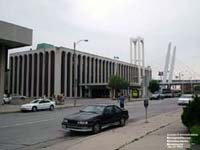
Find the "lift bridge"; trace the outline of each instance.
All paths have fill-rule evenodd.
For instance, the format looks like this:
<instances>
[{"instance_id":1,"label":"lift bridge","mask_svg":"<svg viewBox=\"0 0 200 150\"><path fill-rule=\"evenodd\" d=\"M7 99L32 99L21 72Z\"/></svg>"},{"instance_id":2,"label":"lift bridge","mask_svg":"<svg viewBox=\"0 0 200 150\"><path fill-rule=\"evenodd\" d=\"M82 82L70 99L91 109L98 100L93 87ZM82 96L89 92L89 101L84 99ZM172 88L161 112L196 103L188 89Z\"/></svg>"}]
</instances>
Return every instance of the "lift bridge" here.
<instances>
[{"instance_id":1,"label":"lift bridge","mask_svg":"<svg viewBox=\"0 0 200 150\"><path fill-rule=\"evenodd\" d=\"M172 80L174 70L176 54L176 46L174 46L172 55L170 54L171 48L171 41L168 45L168 48L165 61L164 71L162 73L163 79L158 81L160 82L161 89L170 88L173 86L180 86L182 91L183 89L184 91L184 87L190 87L192 90L195 85L200 85L200 80L183 80L179 77L180 78L176 80Z\"/></svg>"}]
</instances>

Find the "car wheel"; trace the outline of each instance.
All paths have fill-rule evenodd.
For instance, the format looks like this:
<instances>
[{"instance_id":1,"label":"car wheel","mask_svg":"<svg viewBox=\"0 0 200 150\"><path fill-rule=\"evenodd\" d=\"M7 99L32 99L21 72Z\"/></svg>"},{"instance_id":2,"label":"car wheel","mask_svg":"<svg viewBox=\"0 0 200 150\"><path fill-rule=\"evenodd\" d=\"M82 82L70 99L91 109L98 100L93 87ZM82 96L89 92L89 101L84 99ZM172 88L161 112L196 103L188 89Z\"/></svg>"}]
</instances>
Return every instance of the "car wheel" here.
<instances>
[{"instance_id":1,"label":"car wheel","mask_svg":"<svg viewBox=\"0 0 200 150\"><path fill-rule=\"evenodd\" d=\"M33 108L32 106L32 111L35 112L37 111L37 107L35 105Z\"/></svg>"},{"instance_id":2,"label":"car wheel","mask_svg":"<svg viewBox=\"0 0 200 150\"><path fill-rule=\"evenodd\" d=\"M96 134L100 132L101 131L101 127L99 123L96 123L93 127L93 133Z\"/></svg>"},{"instance_id":3,"label":"car wheel","mask_svg":"<svg viewBox=\"0 0 200 150\"><path fill-rule=\"evenodd\" d=\"M126 119L122 117L120 120L120 126L125 126L126 122Z\"/></svg>"},{"instance_id":4,"label":"car wheel","mask_svg":"<svg viewBox=\"0 0 200 150\"><path fill-rule=\"evenodd\" d=\"M49 109L51 111L55 110L54 109L54 106L52 104Z\"/></svg>"}]
</instances>

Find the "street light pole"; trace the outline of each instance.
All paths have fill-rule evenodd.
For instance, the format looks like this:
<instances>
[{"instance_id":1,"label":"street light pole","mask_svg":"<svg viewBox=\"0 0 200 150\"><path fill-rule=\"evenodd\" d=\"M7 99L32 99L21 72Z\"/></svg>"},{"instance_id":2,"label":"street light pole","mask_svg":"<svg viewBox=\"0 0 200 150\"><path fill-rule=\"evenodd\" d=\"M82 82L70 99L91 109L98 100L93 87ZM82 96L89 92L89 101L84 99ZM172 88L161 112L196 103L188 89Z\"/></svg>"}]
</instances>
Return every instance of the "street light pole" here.
<instances>
[{"instance_id":1,"label":"street light pole","mask_svg":"<svg viewBox=\"0 0 200 150\"><path fill-rule=\"evenodd\" d=\"M80 40L76 42L73 43L73 49L74 47L73 52L73 66L72 64L73 68L73 87L74 101L74 106L76 106L77 92L77 78L76 73L77 75L76 70L77 70L76 66L77 68L76 57L76 46L81 42L88 42L88 40L86 39L82 40Z\"/></svg>"}]
</instances>

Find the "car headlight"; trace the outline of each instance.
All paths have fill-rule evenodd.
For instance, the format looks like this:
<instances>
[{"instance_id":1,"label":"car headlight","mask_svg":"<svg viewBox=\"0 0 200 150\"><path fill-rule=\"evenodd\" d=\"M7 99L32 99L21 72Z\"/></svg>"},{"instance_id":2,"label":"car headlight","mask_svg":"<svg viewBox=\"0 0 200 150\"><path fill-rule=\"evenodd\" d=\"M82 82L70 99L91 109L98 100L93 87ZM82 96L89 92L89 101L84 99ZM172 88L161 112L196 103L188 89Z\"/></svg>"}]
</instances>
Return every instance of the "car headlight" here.
<instances>
[{"instance_id":1,"label":"car headlight","mask_svg":"<svg viewBox=\"0 0 200 150\"><path fill-rule=\"evenodd\" d=\"M88 124L88 121L79 121L76 123L84 125Z\"/></svg>"}]
</instances>

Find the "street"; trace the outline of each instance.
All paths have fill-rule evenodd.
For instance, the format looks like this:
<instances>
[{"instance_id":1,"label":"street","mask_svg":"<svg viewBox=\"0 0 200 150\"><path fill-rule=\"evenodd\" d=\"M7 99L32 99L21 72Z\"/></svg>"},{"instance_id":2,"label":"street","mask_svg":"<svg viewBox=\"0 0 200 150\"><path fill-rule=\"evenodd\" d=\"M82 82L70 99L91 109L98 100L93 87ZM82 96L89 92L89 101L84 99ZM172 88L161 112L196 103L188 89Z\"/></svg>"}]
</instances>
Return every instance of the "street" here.
<instances>
[{"instance_id":1,"label":"street","mask_svg":"<svg viewBox=\"0 0 200 150\"><path fill-rule=\"evenodd\" d=\"M78 111L82 107L77 107L73 108L69 108L56 110L52 112L50 111L41 111L34 113L31 112L27 113L23 113L1 114L0 117L0 150L27 149L39 149L43 147L47 147L54 144L62 141L71 140L81 140L92 134L72 134L68 131L64 131L61 127L61 122L64 116ZM176 104L176 98L171 98L173 99L157 100L151 101L148 110L148 117L159 115L159 114L177 110L177 109L181 107ZM124 106L128 109L130 117L129 122L137 121L145 118L144 114L144 110L143 101L134 102L128 103ZM84 100L81 103L84 105L91 104L92 99L88 101ZM101 103L101 101L96 100L92 103Z\"/></svg>"}]
</instances>

